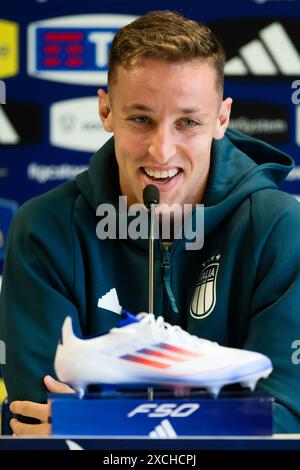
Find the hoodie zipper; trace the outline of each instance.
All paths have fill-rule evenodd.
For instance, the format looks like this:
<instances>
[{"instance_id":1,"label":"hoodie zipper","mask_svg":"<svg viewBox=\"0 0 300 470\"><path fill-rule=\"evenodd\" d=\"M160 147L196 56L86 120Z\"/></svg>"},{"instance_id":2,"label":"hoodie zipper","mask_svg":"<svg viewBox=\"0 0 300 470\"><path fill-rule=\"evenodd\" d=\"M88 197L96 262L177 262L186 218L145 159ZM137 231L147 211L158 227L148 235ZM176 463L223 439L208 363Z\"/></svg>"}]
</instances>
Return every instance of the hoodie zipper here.
<instances>
[{"instance_id":1,"label":"hoodie zipper","mask_svg":"<svg viewBox=\"0 0 300 470\"><path fill-rule=\"evenodd\" d=\"M171 258L170 253L168 247L165 247L161 241L160 240L160 244L162 252L162 261L161 266L163 274L163 279L166 291L171 305L174 312L177 314L179 313L176 303L176 301L172 291L171 284Z\"/></svg>"}]
</instances>

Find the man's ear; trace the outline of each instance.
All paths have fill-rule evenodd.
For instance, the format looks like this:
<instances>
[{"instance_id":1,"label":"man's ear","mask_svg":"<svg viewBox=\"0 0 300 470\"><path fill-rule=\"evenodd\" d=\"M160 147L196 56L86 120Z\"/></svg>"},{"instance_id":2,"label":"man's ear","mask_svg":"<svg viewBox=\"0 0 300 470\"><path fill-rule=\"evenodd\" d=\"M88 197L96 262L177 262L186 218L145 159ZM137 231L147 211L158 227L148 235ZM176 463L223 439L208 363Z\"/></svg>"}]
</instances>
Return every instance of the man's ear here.
<instances>
[{"instance_id":1,"label":"man's ear","mask_svg":"<svg viewBox=\"0 0 300 470\"><path fill-rule=\"evenodd\" d=\"M107 132L113 132L112 121L112 112L110 104L109 95L103 89L99 89L98 91L99 101L98 112L104 128Z\"/></svg>"},{"instance_id":2,"label":"man's ear","mask_svg":"<svg viewBox=\"0 0 300 470\"><path fill-rule=\"evenodd\" d=\"M218 139L222 139L228 126L230 117L231 107L232 103L232 99L230 98L226 98L222 103L219 112L214 134L214 138L218 140Z\"/></svg>"}]
</instances>

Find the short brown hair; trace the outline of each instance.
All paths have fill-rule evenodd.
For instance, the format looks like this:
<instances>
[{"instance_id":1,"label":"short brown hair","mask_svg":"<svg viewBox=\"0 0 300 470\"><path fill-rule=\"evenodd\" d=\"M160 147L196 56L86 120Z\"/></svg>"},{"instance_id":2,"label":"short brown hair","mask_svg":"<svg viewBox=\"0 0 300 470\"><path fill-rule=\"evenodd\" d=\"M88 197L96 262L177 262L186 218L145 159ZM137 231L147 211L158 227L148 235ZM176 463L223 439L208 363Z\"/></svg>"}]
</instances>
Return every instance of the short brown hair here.
<instances>
[{"instance_id":1,"label":"short brown hair","mask_svg":"<svg viewBox=\"0 0 300 470\"><path fill-rule=\"evenodd\" d=\"M217 82L215 87L222 95L223 91L224 75L225 53L221 44L209 28L201 23L188 19L177 13L166 11L152 11L138 18L118 31L113 40L110 55L108 73L108 85L110 88L116 77L116 66L121 65L128 68L134 59L140 57L150 58L162 60L169 62L177 62L191 60L197 58L210 59L216 71Z\"/></svg>"}]
</instances>

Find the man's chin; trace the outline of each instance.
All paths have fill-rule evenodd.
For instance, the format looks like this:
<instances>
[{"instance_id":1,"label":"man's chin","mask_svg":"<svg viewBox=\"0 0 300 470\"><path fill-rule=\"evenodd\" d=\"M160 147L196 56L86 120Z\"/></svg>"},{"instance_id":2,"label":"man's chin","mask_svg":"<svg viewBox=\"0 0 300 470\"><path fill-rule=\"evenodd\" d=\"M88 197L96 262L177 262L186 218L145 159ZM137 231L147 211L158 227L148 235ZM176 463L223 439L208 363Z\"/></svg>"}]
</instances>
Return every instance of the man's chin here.
<instances>
[{"instance_id":1,"label":"man's chin","mask_svg":"<svg viewBox=\"0 0 300 470\"><path fill-rule=\"evenodd\" d=\"M159 205L157 208L157 212L161 214L177 213L180 214L182 213L183 205L180 201L179 203L177 198L176 202L173 198L171 199L163 199L161 200Z\"/></svg>"}]
</instances>

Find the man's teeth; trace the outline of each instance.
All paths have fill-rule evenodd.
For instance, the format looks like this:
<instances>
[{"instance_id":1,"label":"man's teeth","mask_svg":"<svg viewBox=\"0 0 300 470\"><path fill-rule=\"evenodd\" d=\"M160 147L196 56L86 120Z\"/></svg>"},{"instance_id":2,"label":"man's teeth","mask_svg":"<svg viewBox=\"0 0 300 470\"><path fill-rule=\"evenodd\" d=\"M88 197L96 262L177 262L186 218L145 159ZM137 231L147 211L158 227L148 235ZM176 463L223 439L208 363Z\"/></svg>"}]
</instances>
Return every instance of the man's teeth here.
<instances>
[{"instance_id":1,"label":"man's teeth","mask_svg":"<svg viewBox=\"0 0 300 470\"><path fill-rule=\"evenodd\" d=\"M153 170L149 168L144 168L145 173L149 176L152 177L159 179L164 178L174 177L179 171L179 169L178 168L167 170L160 171L156 170Z\"/></svg>"}]
</instances>

